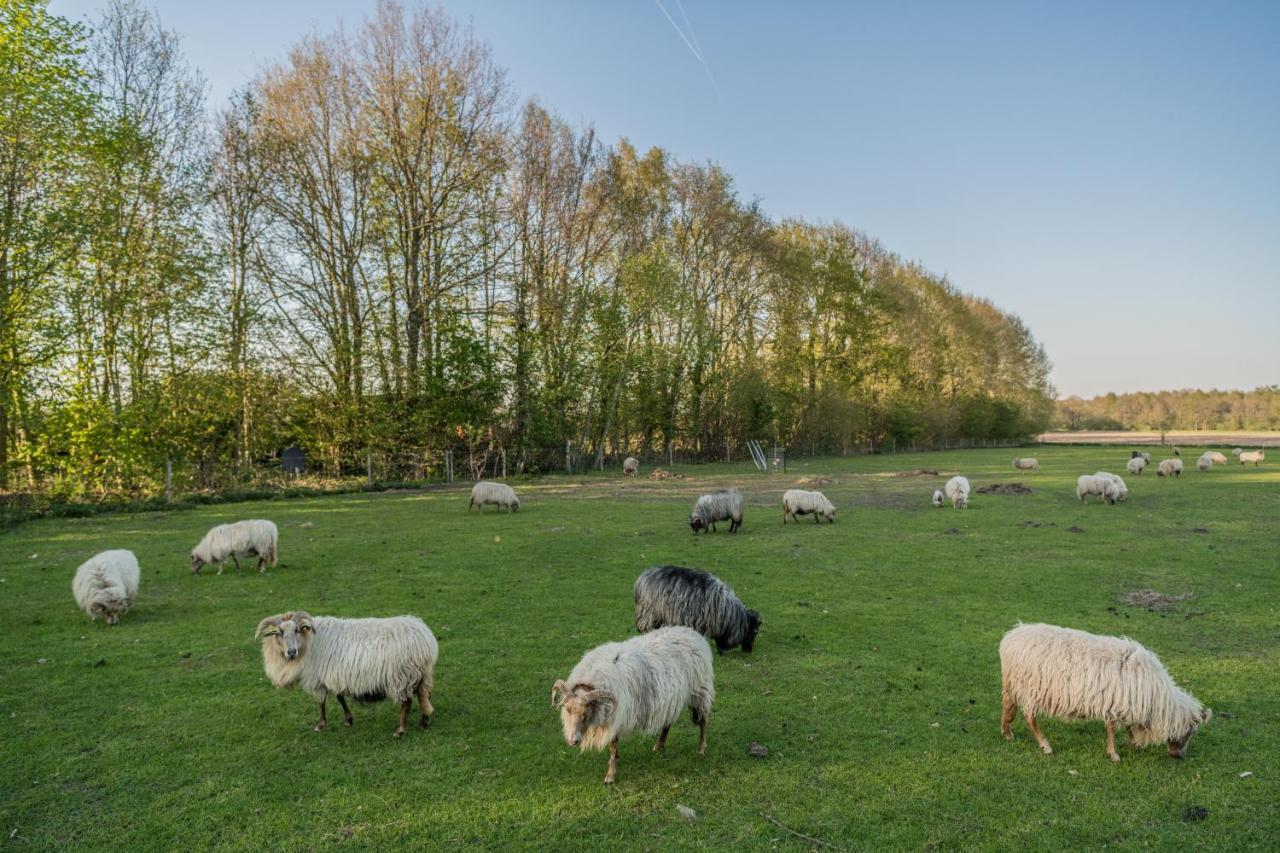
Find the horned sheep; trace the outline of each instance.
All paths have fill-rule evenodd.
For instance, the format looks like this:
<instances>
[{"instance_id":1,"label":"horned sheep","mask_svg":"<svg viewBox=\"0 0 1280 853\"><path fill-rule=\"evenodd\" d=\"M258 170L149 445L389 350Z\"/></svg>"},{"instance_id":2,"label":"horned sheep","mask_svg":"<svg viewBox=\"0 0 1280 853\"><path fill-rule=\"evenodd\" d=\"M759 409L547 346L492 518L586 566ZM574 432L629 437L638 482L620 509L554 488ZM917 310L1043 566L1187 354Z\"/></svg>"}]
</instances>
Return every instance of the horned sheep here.
<instances>
[{"instance_id":1,"label":"horned sheep","mask_svg":"<svg viewBox=\"0 0 1280 853\"><path fill-rule=\"evenodd\" d=\"M587 652L565 680L557 680L552 687L552 704L559 708L565 742L584 751L609 748L610 756L604 783L611 784L616 780L618 741L635 733L658 734L653 751L663 750L669 730L687 706L700 730L698 754L706 754L708 719L715 693L711 650L706 638L690 627L664 627L621 642L605 643Z\"/></svg>"},{"instance_id":2,"label":"horned sheep","mask_svg":"<svg viewBox=\"0 0 1280 853\"><path fill-rule=\"evenodd\" d=\"M1013 740L1012 723L1019 709L1043 753L1054 752L1037 723L1038 714L1071 719L1100 719L1106 722L1107 754L1112 761L1120 761L1113 742L1116 725L1126 727L1131 745L1138 748L1165 741L1171 757L1183 758L1193 733L1212 717L1212 712L1176 684L1155 654L1129 638L1096 635L1050 624L1019 624L1005 634L999 646L1002 675L1001 733L1006 740Z\"/></svg>"},{"instance_id":3,"label":"horned sheep","mask_svg":"<svg viewBox=\"0 0 1280 853\"><path fill-rule=\"evenodd\" d=\"M1013 458L1013 466L1014 470L1038 470L1038 460L1034 458Z\"/></svg>"},{"instance_id":4,"label":"horned sheep","mask_svg":"<svg viewBox=\"0 0 1280 853\"><path fill-rule=\"evenodd\" d=\"M1108 477L1093 475L1082 475L1078 478L1076 493L1081 502L1087 504L1089 495L1101 497L1106 504L1113 504L1117 501L1119 494L1119 489L1116 483Z\"/></svg>"},{"instance_id":5,"label":"horned sheep","mask_svg":"<svg viewBox=\"0 0 1280 853\"><path fill-rule=\"evenodd\" d=\"M643 633L670 625L686 626L713 638L720 654L737 646L750 653L761 624L760 614L743 604L731 587L710 573L695 569L668 565L650 568L638 577L634 587L636 629Z\"/></svg>"},{"instance_id":6,"label":"horned sheep","mask_svg":"<svg viewBox=\"0 0 1280 853\"><path fill-rule=\"evenodd\" d=\"M1265 460L1265 452L1260 451L1245 451L1240 454L1238 458L1242 466L1252 461L1256 468L1261 462Z\"/></svg>"},{"instance_id":7,"label":"horned sheep","mask_svg":"<svg viewBox=\"0 0 1280 853\"><path fill-rule=\"evenodd\" d=\"M688 520L694 535L704 530L715 531L716 522L730 520L730 533L735 533L742 525L744 501L740 492L735 489L722 490L699 497Z\"/></svg>"},{"instance_id":8,"label":"horned sheep","mask_svg":"<svg viewBox=\"0 0 1280 853\"><path fill-rule=\"evenodd\" d=\"M951 478L944 486L944 494L954 509L967 508L970 491L970 485L968 479L958 475Z\"/></svg>"},{"instance_id":9,"label":"horned sheep","mask_svg":"<svg viewBox=\"0 0 1280 853\"><path fill-rule=\"evenodd\" d=\"M78 606L92 620L102 615L107 625L116 625L120 618L133 604L139 587L140 573L138 562L133 552L126 550L108 550L97 554L78 567L73 580L73 594Z\"/></svg>"},{"instance_id":10,"label":"horned sheep","mask_svg":"<svg viewBox=\"0 0 1280 853\"><path fill-rule=\"evenodd\" d=\"M278 529L273 522L266 520L243 520L234 523L218 525L210 530L190 553L192 572L197 574L205 564L218 563L218 575L222 574L224 561L229 557L240 571L239 556L257 556L257 571L264 572L267 565L276 566L278 554Z\"/></svg>"},{"instance_id":11,"label":"horned sheep","mask_svg":"<svg viewBox=\"0 0 1280 853\"><path fill-rule=\"evenodd\" d=\"M783 520L785 525L788 517L798 522L798 516L813 514L816 523L820 523L821 519L825 518L829 523L833 523L838 509L826 497L822 492L797 489L789 489L784 493L783 500L784 513Z\"/></svg>"},{"instance_id":12,"label":"horned sheep","mask_svg":"<svg viewBox=\"0 0 1280 853\"><path fill-rule=\"evenodd\" d=\"M1159 477L1179 477L1183 469L1183 462L1179 459L1164 459L1159 464L1157 468L1157 473Z\"/></svg>"},{"instance_id":13,"label":"horned sheep","mask_svg":"<svg viewBox=\"0 0 1280 853\"><path fill-rule=\"evenodd\" d=\"M628 456L623 462L623 472L624 476L630 476L635 477L638 473L640 461L637 458Z\"/></svg>"},{"instance_id":14,"label":"horned sheep","mask_svg":"<svg viewBox=\"0 0 1280 853\"><path fill-rule=\"evenodd\" d=\"M1128 462L1126 468L1130 474L1139 475L1143 472L1147 464L1145 460L1140 455L1131 458Z\"/></svg>"},{"instance_id":15,"label":"horned sheep","mask_svg":"<svg viewBox=\"0 0 1280 853\"><path fill-rule=\"evenodd\" d=\"M354 721L346 697L370 704L388 698L400 703L399 723L392 736L401 737L415 695L421 710L420 728L427 728L432 712L433 671L439 656L439 645L433 633L418 616L349 619L321 616L313 617L304 611L293 611L265 618L259 623L254 639L261 639L265 673L276 688L299 687L317 699L320 719L314 728L318 733L326 728L326 702L329 695L336 695L344 713L344 725L351 726Z\"/></svg>"},{"instance_id":16,"label":"horned sheep","mask_svg":"<svg viewBox=\"0 0 1280 853\"><path fill-rule=\"evenodd\" d=\"M514 490L507 484L490 481L480 481L475 484L471 491L468 512L473 508L478 507L482 510L485 505L494 504L496 511L504 507L510 512L520 511L520 501Z\"/></svg>"}]
</instances>

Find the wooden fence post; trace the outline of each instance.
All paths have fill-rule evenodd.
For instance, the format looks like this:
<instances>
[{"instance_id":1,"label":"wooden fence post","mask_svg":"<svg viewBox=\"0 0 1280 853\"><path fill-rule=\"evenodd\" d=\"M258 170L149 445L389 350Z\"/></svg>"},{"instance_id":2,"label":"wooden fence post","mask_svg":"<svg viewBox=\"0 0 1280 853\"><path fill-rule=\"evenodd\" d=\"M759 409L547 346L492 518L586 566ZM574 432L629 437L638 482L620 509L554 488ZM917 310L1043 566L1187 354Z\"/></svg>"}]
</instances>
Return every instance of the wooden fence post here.
<instances>
[{"instance_id":1,"label":"wooden fence post","mask_svg":"<svg viewBox=\"0 0 1280 853\"><path fill-rule=\"evenodd\" d=\"M173 466L172 459L166 459L165 468L166 466L165 485L165 495L166 503L173 503Z\"/></svg>"}]
</instances>

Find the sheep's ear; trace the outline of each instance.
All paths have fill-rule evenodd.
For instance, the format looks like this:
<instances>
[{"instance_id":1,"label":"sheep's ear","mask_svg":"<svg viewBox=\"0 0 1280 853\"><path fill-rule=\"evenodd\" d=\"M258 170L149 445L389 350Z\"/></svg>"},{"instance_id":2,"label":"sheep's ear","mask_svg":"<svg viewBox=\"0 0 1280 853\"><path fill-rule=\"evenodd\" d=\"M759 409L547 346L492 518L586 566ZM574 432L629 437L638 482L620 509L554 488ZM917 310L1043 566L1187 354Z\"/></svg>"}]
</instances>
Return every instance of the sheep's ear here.
<instances>
[{"instance_id":1,"label":"sheep's ear","mask_svg":"<svg viewBox=\"0 0 1280 853\"><path fill-rule=\"evenodd\" d=\"M553 685L551 695L552 704L553 708L561 705L568 691L563 679L557 679Z\"/></svg>"},{"instance_id":2,"label":"sheep's ear","mask_svg":"<svg viewBox=\"0 0 1280 853\"><path fill-rule=\"evenodd\" d=\"M315 629L310 614L305 611L295 611L292 615L292 619L302 630L314 632Z\"/></svg>"},{"instance_id":3,"label":"sheep's ear","mask_svg":"<svg viewBox=\"0 0 1280 853\"><path fill-rule=\"evenodd\" d=\"M1198 716L1200 723L1207 723L1212 718L1213 714L1212 710L1206 707L1201 710Z\"/></svg>"},{"instance_id":4,"label":"sheep's ear","mask_svg":"<svg viewBox=\"0 0 1280 853\"><path fill-rule=\"evenodd\" d=\"M256 640L280 633L279 629L281 622L281 618L277 616L273 616L265 618L258 624L254 638Z\"/></svg>"}]
</instances>

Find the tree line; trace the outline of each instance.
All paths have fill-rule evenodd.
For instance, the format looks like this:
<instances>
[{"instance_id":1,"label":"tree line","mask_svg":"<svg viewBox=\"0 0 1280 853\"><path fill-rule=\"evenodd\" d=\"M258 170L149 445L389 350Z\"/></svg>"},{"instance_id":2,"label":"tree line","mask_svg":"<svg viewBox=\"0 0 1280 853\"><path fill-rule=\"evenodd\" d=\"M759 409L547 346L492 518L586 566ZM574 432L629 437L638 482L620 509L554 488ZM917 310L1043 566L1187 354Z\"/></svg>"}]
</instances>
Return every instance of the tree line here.
<instances>
[{"instance_id":1,"label":"tree line","mask_svg":"<svg viewBox=\"0 0 1280 853\"><path fill-rule=\"evenodd\" d=\"M354 30L308 36L217 109L207 108L204 85L156 14L129 0L113 0L93 28L52 15L45 0L5 0L0 21L0 488L51 488L88 495L134 491L162 459L261 463L290 443L337 467L365 451L430 447L505 448L515 470L537 468L536 449L570 443L595 456L679 449L710 457L753 437L811 451L848 452L871 444L1017 438L1044 428L1054 413L1046 354L1023 322L843 224L771 219L719 166L600 139L590 126L574 126L534 99L521 102L487 46L441 11L384 2Z\"/></svg>"},{"instance_id":2,"label":"tree line","mask_svg":"<svg viewBox=\"0 0 1280 853\"><path fill-rule=\"evenodd\" d=\"M1280 384L1251 390L1181 390L1100 395L1085 400L1077 396L1058 400L1054 420L1055 428L1067 430L1120 430L1165 431L1170 430L1227 431L1280 430Z\"/></svg>"}]
</instances>

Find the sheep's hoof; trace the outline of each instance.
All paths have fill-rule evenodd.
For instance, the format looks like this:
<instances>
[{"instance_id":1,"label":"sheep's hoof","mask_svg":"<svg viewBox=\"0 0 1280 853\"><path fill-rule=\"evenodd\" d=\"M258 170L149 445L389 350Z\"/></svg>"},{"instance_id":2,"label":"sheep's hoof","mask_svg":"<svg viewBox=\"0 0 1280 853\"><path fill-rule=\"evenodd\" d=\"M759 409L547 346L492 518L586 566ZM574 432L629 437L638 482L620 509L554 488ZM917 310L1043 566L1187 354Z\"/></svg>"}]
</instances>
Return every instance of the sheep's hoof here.
<instances>
[{"instance_id":1,"label":"sheep's hoof","mask_svg":"<svg viewBox=\"0 0 1280 853\"><path fill-rule=\"evenodd\" d=\"M612 785L615 781L615 776L612 774L608 774L604 779L604 784L608 785Z\"/></svg>"},{"instance_id":2,"label":"sheep's hoof","mask_svg":"<svg viewBox=\"0 0 1280 853\"><path fill-rule=\"evenodd\" d=\"M321 732L325 730L326 726L327 725L323 722L314 725L313 731L317 732Z\"/></svg>"},{"instance_id":3,"label":"sheep's hoof","mask_svg":"<svg viewBox=\"0 0 1280 853\"><path fill-rule=\"evenodd\" d=\"M343 723L344 727L351 727L353 724L353 718L346 718Z\"/></svg>"},{"instance_id":4,"label":"sheep's hoof","mask_svg":"<svg viewBox=\"0 0 1280 853\"><path fill-rule=\"evenodd\" d=\"M419 728L424 730L429 728L430 724L430 718L424 715L420 720L419 724Z\"/></svg>"},{"instance_id":5,"label":"sheep's hoof","mask_svg":"<svg viewBox=\"0 0 1280 853\"><path fill-rule=\"evenodd\" d=\"M392 733L392 737L397 739L402 737L404 733L404 729L398 729Z\"/></svg>"},{"instance_id":6,"label":"sheep's hoof","mask_svg":"<svg viewBox=\"0 0 1280 853\"><path fill-rule=\"evenodd\" d=\"M1007 741L1011 741L1015 738L1011 730L1003 730L1002 733L1003 738Z\"/></svg>"},{"instance_id":7,"label":"sheep's hoof","mask_svg":"<svg viewBox=\"0 0 1280 853\"><path fill-rule=\"evenodd\" d=\"M1051 746L1047 744L1041 746L1042 752L1047 755L1052 755L1053 751Z\"/></svg>"},{"instance_id":8,"label":"sheep's hoof","mask_svg":"<svg viewBox=\"0 0 1280 853\"><path fill-rule=\"evenodd\" d=\"M1113 752L1109 754L1109 759L1115 763L1119 763L1121 759L1118 754Z\"/></svg>"}]
</instances>

